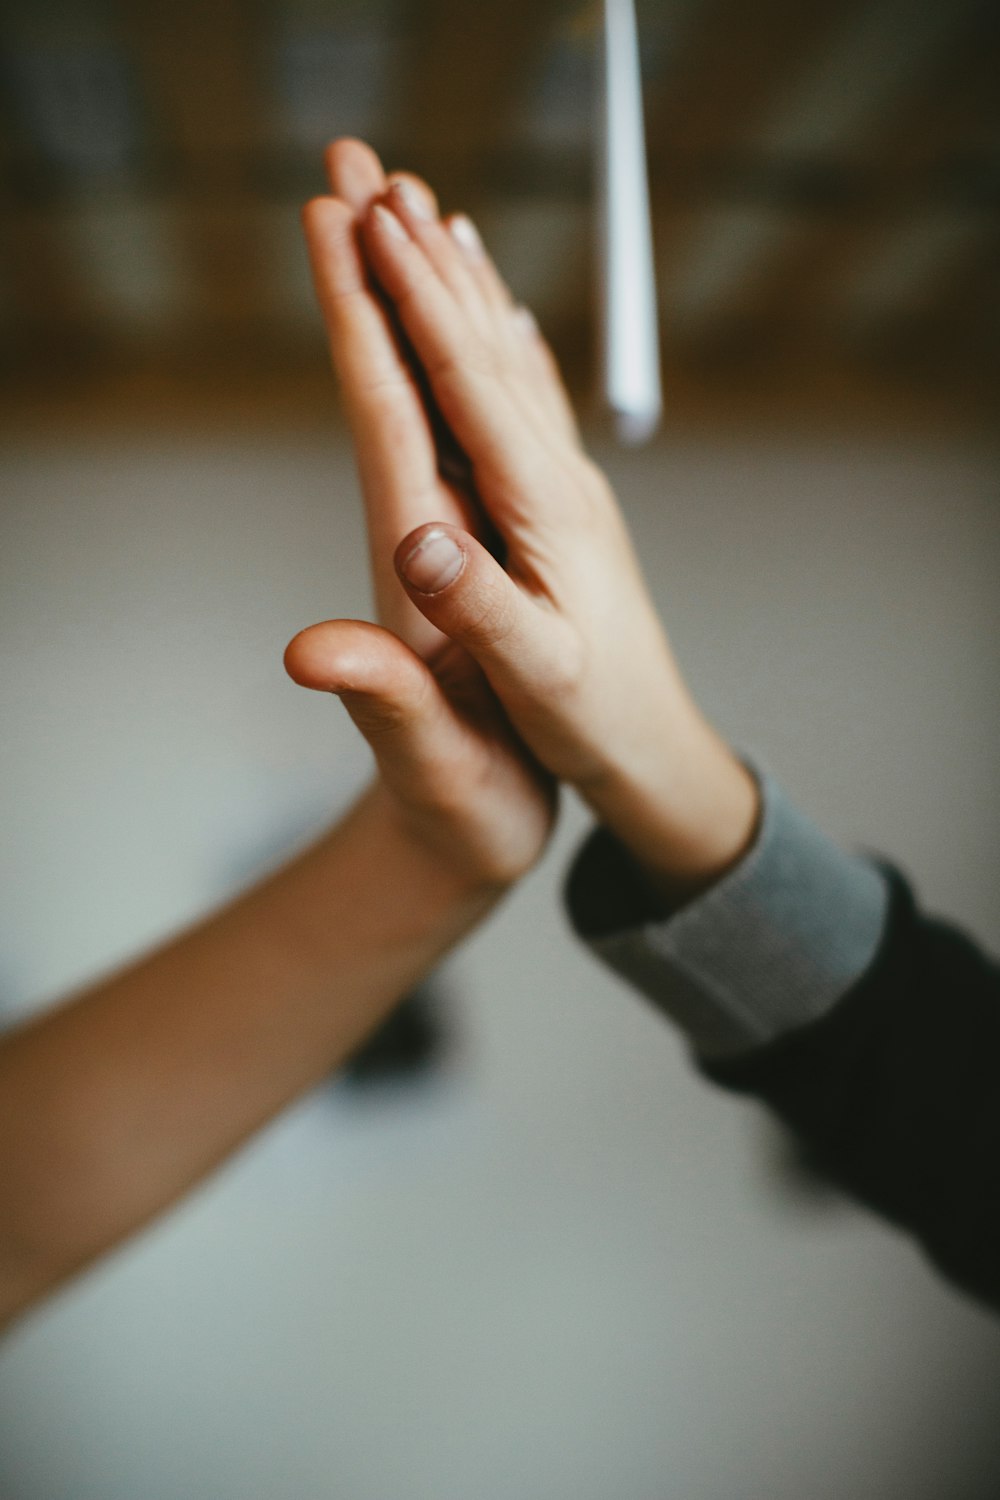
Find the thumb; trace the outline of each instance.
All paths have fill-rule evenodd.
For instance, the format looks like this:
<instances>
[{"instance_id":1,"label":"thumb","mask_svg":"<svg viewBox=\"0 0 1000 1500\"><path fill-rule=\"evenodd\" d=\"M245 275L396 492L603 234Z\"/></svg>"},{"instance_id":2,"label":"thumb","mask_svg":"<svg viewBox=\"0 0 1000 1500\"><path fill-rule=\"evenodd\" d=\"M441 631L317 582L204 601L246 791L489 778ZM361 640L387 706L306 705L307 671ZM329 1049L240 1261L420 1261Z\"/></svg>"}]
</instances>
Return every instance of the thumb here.
<instances>
[{"instance_id":1,"label":"thumb","mask_svg":"<svg viewBox=\"0 0 1000 1500\"><path fill-rule=\"evenodd\" d=\"M406 592L428 620L476 659L508 711L541 702L564 675L565 663L572 659L564 625L553 615L544 613L479 542L466 532L444 523L429 523L411 532L396 549L395 565Z\"/></svg>"},{"instance_id":2,"label":"thumb","mask_svg":"<svg viewBox=\"0 0 1000 1500\"><path fill-rule=\"evenodd\" d=\"M299 633L286 648L284 663L289 675L300 685L336 694L367 741L387 785L404 800L418 804L435 803L468 752L468 732L430 670L420 657L389 631L364 621L336 620L314 625Z\"/></svg>"}]
</instances>

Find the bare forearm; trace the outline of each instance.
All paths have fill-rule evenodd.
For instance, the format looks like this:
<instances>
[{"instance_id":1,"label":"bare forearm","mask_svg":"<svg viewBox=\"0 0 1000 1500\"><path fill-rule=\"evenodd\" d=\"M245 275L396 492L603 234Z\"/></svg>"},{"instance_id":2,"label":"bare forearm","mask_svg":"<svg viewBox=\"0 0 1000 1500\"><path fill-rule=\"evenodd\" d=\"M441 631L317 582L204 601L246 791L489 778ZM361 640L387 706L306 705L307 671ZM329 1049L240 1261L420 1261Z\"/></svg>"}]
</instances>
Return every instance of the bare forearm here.
<instances>
[{"instance_id":1,"label":"bare forearm","mask_svg":"<svg viewBox=\"0 0 1000 1500\"><path fill-rule=\"evenodd\" d=\"M400 834L376 790L324 841L221 913L130 969L6 1038L0 1049L0 1322L139 1226L183 1193L257 1128L344 1058L399 997L492 902L490 892L462 888Z\"/></svg>"}]
</instances>

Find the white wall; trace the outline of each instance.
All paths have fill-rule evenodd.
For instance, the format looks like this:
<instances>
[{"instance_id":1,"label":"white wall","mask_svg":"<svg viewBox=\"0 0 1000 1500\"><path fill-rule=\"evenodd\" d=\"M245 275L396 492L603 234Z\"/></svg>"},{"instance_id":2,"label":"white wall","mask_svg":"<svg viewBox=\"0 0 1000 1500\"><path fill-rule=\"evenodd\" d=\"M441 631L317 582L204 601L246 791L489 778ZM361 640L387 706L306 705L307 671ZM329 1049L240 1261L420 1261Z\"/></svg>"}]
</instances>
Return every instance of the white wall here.
<instances>
[{"instance_id":1,"label":"white wall","mask_svg":"<svg viewBox=\"0 0 1000 1500\"><path fill-rule=\"evenodd\" d=\"M753 1106L721 1095L695 1077L674 1034L576 947L558 911L558 883L584 819L571 807L551 856L449 968L459 1045L436 1085L363 1099L324 1089L287 1115L181 1209L21 1325L0 1355L0 1495L5 1500L640 1500L960 1500L998 1492L998 1325L939 1282L910 1246L858 1210L782 1183L777 1140ZM341 439L274 442L245 434L227 443L25 444L3 456L0 986L10 1018L108 966L209 905L326 818L365 774L365 755L337 706L284 680L280 652L295 629L320 617L364 612L367 590L348 454ZM839 835L895 854L937 906L999 942L997 463L986 453L829 443L669 447L611 461L681 657L709 709Z\"/></svg>"}]
</instances>

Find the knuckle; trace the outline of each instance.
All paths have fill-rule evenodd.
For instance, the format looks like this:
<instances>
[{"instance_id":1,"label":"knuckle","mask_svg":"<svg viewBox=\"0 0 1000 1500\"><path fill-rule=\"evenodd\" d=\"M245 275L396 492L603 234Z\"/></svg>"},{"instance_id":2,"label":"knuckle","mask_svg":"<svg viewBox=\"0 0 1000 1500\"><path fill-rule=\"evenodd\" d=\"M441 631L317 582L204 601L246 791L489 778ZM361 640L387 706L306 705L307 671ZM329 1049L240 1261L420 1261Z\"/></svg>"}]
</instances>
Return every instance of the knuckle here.
<instances>
[{"instance_id":1,"label":"knuckle","mask_svg":"<svg viewBox=\"0 0 1000 1500\"><path fill-rule=\"evenodd\" d=\"M407 259L396 271L397 282L392 294L392 299L401 314L406 314L415 309L425 314L430 298L435 290L438 279L424 259L418 255Z\"/></svg>"},{"instance_id":2,"label":"knuckle","mask_svg":"<svg viewBox=\"0 0 1000 1500\"><path fill-rule=\"evenodd\" d=\"M495 647L501 645L511 634L514 624L513 602L508 592L490 589L478 591L467 603L462 632L471 645L482 647Z\"/></svg>"},{"instance_id":3,"label":"knuckle","mask_svg":"<svg viewBox=\"0 0 1000 1500\"><path fill-rule=\"evenodd\" d=\"M582 644L575 636L563 642L559 650L552 653L539 673L538 690L540 697L554 708L559 709L576 700L582 691L586 672L586 658Z\"/></svg>"},{"instance_id":4,"label":"knuckle","mask_svg":"<svg viewBox=\"0 0 1000 1500\"><path fill-rule=\"evenodd\" d=\"M424 710L429 684L423 679L416 679L399 688L391 696L348 690L342 695L349 698L349 711L359 728L374 739L392 741L412 733Z\"/></svg>"},{"instance_id":5,"label":"knuckle","mask_svg":"<svg viewBox=\"0 0 1000 1500\"><path fill-rule=\"evenodd\" d=\"M428 374L433 384L451 383L456 384L466 384L470 381L496 378L496 367L485 345L466 328L462 333L452 334L428 366Z\"/></svg>"}]
</instances>

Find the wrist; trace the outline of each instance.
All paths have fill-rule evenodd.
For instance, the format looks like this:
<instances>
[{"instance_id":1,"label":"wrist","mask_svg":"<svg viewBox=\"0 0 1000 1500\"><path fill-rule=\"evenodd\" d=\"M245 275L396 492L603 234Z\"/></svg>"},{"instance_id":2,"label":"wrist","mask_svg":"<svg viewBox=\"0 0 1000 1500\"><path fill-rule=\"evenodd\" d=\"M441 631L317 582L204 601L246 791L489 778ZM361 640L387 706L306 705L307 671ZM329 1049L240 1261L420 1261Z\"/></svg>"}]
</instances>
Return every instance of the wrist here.
<instances>
[{"instance_id":1,"label":"wrist","mask_svg":"<svg viewBox=\"0 0 1000 1500\"><path fill-rule=\"evenodd\" d=\"M760 818L761 796L756 778L694 709L682 725L675 720L668 737L651 737L650 742L667 746L656 760L623 761L610 769L599 784L582 790L593 811L636 859L659 894L671 905L690 899L709 887L740 861L751 847Z\"/></svg>"},{"instance_id":2,"label":"wrist","mask_svg":"<svg viewBox=\"0 0 1000 1500\"><path fill-rule=\"evenodd\" d=\"M498 869L468 845L467 829L452 827L444 809L421 809L405 804L378 779L362 794L351 816L357 819L378 870L391 872L392 891L406 890L406 902L416 921L433 922L465 911L481 912L501 898L521 874Z\"/></svg>"},{"instance_id":3,"label":"wrist","mask_svg":"<svg viewBox=\"0 0 1000 1500\"><path fill-rule=\"evenodd\" d=\"M332 975L342 998L353 991L363 998L364 1030L488 913L502 893L453 870L410 835L378 781L368 788L329 833L246 899L255 907L263 901L264 911L252 922L256 942L285 977L304 992L317 987L325 998L321 1009L327 1010ZM331 1024L340 1026L340 1009L330 1011Z\"/></svg>"}]
</instances>

